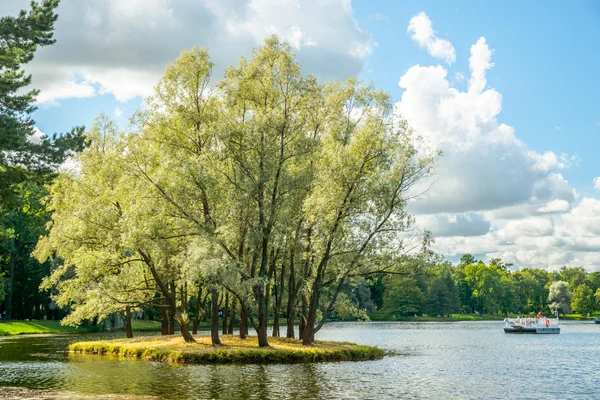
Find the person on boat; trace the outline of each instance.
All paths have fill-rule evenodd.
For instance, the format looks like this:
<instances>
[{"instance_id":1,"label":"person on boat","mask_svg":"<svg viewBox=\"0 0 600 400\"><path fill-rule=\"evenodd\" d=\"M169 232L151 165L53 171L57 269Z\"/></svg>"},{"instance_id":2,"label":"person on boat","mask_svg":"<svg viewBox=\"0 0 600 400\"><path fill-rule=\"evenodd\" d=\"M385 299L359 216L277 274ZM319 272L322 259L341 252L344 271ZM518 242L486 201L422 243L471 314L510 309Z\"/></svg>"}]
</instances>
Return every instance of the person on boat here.
<instances>
[{"instance_id":1,"label":"person on boat","mask_svg":"<svg viewBox=\"0 0 600 400\"><path fill-rule=\"evenodd\" d=\"M536 316L537 319L542 318L541 312L538 312Z\"/></svg>"}]
</instances>

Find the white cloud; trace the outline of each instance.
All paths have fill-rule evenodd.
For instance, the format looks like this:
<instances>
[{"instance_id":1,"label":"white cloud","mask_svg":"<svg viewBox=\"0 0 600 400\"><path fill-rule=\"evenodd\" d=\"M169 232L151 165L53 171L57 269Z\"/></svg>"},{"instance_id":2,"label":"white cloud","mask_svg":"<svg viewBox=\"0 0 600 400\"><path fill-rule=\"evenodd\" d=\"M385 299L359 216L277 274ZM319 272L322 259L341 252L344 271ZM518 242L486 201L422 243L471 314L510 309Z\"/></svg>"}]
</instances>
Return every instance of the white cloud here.
<instances>
[{"instance_id":1,"label":"white cloud","mask_svg":"<svg viewBox=\"0 0 600 400\"><path fill-rule=\"evenodd\" d=\"M486 88L486 73L493 65L491 58L492 53L483 37L471 49L471 56L469 60L471 75L466 93L454 88L447 79L447 71L441 66L413 66L401 78L399 84L405 91L396 106L397 113L408 120L411 126L424 137L431 147L441 149L444 154L437 166L434 184L412 207L419 214L460 213L493 210L530 203L535 205L534 210L555 199L571 202L577 197L566 181L557 171L568 167L571 162L568 156L558 156L552 152L538 153L529 149L515 134L514 128L498 121L497 117L502 109L502 95L495 90ZM427 182L417 190L424 190L432 182Z\"/></svg>"},{"instance_id":2,"label":"white cloud","mask_svg":"<svg viewBox=\"0 0 600 400\"><path fill-rule=\"evenodd\" d=\"M463 91L453 85L461 80L456 74L451 81L444 66L413 66L400 78L399 85L404 91L395 109L424 139L430 147L442 150L443 155L438 161L434 177L415 189L416 193L425 193L410 205L421 227L432 230L436 238L434 249L447 256L457 256L465 253L484 254L487 259L499 257L520 267L559 268L564 265L582 265L589 269L600 269L600 200L588 197L580 199L577 192L562 175L562 171L578 163L579 157L550 151L540 152L531 149L518 137L514 128L499 120L503 99L499 91L488 87L487 76L494 65L492 60L493 52L483 36L471 48L467 89ZM414 39L424 43L429 34L424 34ZM428 18L423 25L432 32ZM600 177L593 182L600 190ZM415 32L419 29L408 27Z\"/></svg>"},{"instance_id":3,"label":"white cloud","mask_svg":"<svg viewBox=\"0 0 600 400\"><path fill-rule=\"evenodd\" d=\"M168 64L176 58L181 51L195 45L208 48L216 65L213 74L216 79L220 79L225 68L231 64L236 64L240 56L249 54L249 49L261 44L268 35L277 33L297 49L298 58L306 72L328 79L342 79L360 74L365 67L365 59L371 52L374 45L370 34L364 31L354 17L352 6L348 0L203 0L62 0L58 10L59 16L55 31L56 44L40 49L28 69L33 75L33 87L42 89L37 102L41 104L57 104L61 99L90 97L103 94L112 94L120 101L126 101L134 97L148 95ZM18 7L27 9L29 0L0 1L0 15L16 14Z\"/></svg>"},{"instance_id":4,"label":"white cloud","mask_svg":"<svg viewBox=\"0 0 600 400\"><path fill-rule=\"evenodd\" d=\"M530 266L555 270L565 265L570 266L583 266L590 270L600 270L600 199L586 197L582 199L580 203L569 211L552 217L526 217L509 221L502 227L490 230L488 234L477 236L464 236L442 237L436 238L435 249L447 255L461 255L465 253L484 254L489 259L498 257L521 268Z\"/></svg>"},{"instance_id":5,"label":"white cloud","mask_svg":"<svg viewBox=\"0 0 600 400\"><path fill-rule=\"evenodd\" d=\"M537 209L538 212L543 213L556 213L565 212L569 210L571 206L569 202L565 200L560 199L556 199L547 203L541 207Z\"/></svg>"},{"instance_id":6,"label":"white cloud","mask_svg":"<svg viewBox=\"0 0 600 400\"><path fill-rule=\"evenodd\" d=\"M38 128L37 127L33 127L33 131L34 131L33 135L32 135L28 137L28 141L35 144L40 144L47 135Z\"/></svg>"},{"instance_id":7,"label":"white cloud","mask_svg":"<svg viewBox=\"0 0 600 400\"><path fill-rule=\"evenodd\" d=\"M59 100L70 98L87 98L95 96L97 92L91 82L76 79L75 73L66 68L59 67L47 68L39 64L35 64L27 69L33 74L33 86L41 90L36 100L36 104L54 105L58 105Z\"/></svg>"},{"instance_id":8,"label":"white cloud","mask_svg":"<svg viewBox=\"0 0 600 400\"><path fill-rule=\"evenodd\" d=\"M119 118L120 117L123 115L123 111L118 107L116 107L114 111L114 113L115 117Z\"/></svg>"},{"instance_id":9,"label":"white cloud","mask_svg":"<svg viewBox=\"0 0 600 400\"><path fill-rule=\"evenodd\" d=\"M425 12L422 12L410 19L408 28L408 32L411 33L411 38L417 42L421 47L426 48L429 54L435 58L439 58L450 64L454 63L456 60L455 50L452 44L447 40L438 38L434 30L433 29L431 21Z\"/></svg>"},{"instance_id":10,"label":"white cloud","mask_svg":"<svg viewBox=\"0 0 600 400\"><path fill-rule=\"evenodd\" d=\"M471 46L471 55L469 59L469 63L471 74L471 78L469 82L469 92L476 93L482 93L487 83L486 76L486 71L494 66L494 65L491 61L492 50L488 46L484 37L481 37L475 44Z\"/></svg>"},{"instance_id":11,"label":"white cloud","mask_svg":"<svg viewBox=\"0 0 600 400\"><path fill-rule=\"evenodd\" d=\"M597 177L593 179L593 185L594 189L599 190L600 190L600 177Z\"/></svg>"},{"instance_id":12,"label":"white cloud","mask_svg":"<svg viewBox=\"0 0 600 400\"><path fill-rule=\"evenodd\" d=\"M431 215L422 215L417 217L417 222L420 226L429 230L433 233L435 237L458 236L478 236L486 234L490 231L490 221L485 219L482 214L474 213L468 213L456 215L447 214Z\"/></svg>"}]
</instances>

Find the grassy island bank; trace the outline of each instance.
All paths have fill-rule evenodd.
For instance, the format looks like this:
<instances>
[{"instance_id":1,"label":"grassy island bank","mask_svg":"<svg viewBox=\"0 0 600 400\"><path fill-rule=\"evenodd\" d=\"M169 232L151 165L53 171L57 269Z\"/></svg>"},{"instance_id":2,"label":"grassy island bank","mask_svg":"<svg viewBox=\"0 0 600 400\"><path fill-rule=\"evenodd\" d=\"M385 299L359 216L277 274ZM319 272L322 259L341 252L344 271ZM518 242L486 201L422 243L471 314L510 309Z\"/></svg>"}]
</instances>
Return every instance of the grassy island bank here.
<instances>
[{"instance_id":1,"label":"grassy island bank","mask_svg":"<svg viewBox=\"0 0 600 400\"><path fill-rule=\"evenodd\" d=\"M383 358L384 352L376 347L360 345L344 342L335 342L315 341L312 346L303 346L299 340L283 338L269 338L270 348L259 348L257 337L249 337L243 340L231 335L222 335L221 339L222 345L216 347L211 345L211 340L209 336L195 336L197 343L188 344L179 336L143 337L135 339L82 342L73 343L69 347L70 351L78 353L107 354L143 358L154 361L161 361L202 364L207 363L286 363L309 362L338 361L353 361Z\"/></svg>"}]
</instances>

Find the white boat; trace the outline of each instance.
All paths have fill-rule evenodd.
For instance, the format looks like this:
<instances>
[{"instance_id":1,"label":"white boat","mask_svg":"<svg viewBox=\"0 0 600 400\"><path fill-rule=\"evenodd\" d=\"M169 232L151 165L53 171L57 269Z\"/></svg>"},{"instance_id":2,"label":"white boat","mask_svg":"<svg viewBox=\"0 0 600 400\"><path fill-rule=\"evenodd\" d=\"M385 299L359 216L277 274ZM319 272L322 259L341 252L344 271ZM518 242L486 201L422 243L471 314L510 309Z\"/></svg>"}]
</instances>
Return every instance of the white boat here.
<instances>
[{"instance_id":1,"label":"white boat","mask_svg":"<svg viewBox=\"0 0 600 400\"><path fill-rule=\"evenodd\" d=\"M537 334L560 334L560 323L558 317L554 318L538 317L536 318L507 318L504 320L505 324L504 331L505 333L526 334L524 333Z\"/></svg>"}]
</instances>

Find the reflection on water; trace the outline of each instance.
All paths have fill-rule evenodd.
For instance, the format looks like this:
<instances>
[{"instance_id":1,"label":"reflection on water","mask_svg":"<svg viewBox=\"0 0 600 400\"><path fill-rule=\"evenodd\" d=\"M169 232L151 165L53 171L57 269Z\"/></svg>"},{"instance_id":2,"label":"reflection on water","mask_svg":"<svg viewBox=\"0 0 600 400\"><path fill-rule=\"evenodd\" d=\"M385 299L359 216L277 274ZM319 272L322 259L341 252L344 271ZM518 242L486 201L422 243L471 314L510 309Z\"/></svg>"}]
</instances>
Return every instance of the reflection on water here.
<instances>
[{"instance_id":1,"label":"reflection on water","mask_svg":"<svg viewBox=\"0 0 600 400\"><path fill-rule=\"evenodd\" d=\"M230 399L393 398L579 398L594 397L600 384L597 358L600 353L600 326L589 323L565 323L561 335L504 335L500 322L466 322L462 323L340 323L326 325L318 335L318 339L348 341L376 345L386 350L393 350L396 355L373 361L283 365L177 365L106 356L71 354L64 352L68 344L76 340L105 338L111 335L0 337L0 399L3 386L79 393L88 395L110 394L171 399L216 398Z\"/></svg>"}]
</instances>

